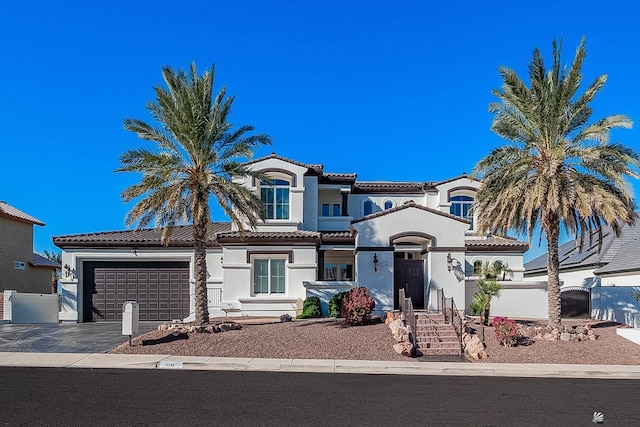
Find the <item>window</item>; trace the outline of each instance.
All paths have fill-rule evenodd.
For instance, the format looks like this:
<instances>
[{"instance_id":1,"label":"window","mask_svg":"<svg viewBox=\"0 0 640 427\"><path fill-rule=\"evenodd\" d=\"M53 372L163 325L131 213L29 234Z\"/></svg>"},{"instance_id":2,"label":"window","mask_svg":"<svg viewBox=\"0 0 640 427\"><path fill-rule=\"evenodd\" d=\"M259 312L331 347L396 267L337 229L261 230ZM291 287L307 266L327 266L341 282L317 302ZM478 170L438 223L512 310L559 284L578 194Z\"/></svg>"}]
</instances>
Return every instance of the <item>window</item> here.
<instances>
[{"instance_id":1,"label":"window","mask_svg":"<svg viewBox=\"0 0 640 427\"><path fill-rule=\"evenodd\" d=\"M342 207L340 203L332 203L334 204L327 203L323 203L321 206L321 216L324 217L332 216L336 217L337 216L341 216L342 212Z\"/></svg>"},{"instance_id":2,"label":"window","mask_svg":"<svg viewBox=\"0 0 640 427\"><path fill-rule=\"evenodd\" d=\"M473 266L473 275L476 276L480 276L482 273L482 268L483 262L479 260L475 260Z\"/></svg>"},{"instance_id":3,"label":"window","mask_svg":"<svg viewBox=\"0 0 640 427\"><path fill-rule=\"evenodd\" d=\"M279 179L273 179L275 180L261 182L261 198L265 213L267 219L289 219L289 184L287 181Z\"/></svg>"},{"instance_id":4,"label":"window","mask_svg":"<svg viewBox=\"0 0 640 427\"><path fill-rule=\"evenodd\" d=\"M370 214L373 213L373 202L369 200L367 200L364 204L363 211L363 215L365 216Z\"/></svg>"},{"instance_id":5,"label":"window","mask_svg":"<svg viewBox=\"0 0 640 427\"><path fill-rule=\"evenodd\" d=\"M473 200L473 197L467 196L454 196L450 198L451 205L450 210L450 214L454 215L458 217L472 221L471 228L473 228L473 215L471 212L471 208Z\"/></svg>"},{"instance_id":6,"label":"window","mask_svg":"<svg viewBox=\"0 0 640 427\"><path fill-rule=\"evenodd\" d=\"M384 204L384 209L387 210L392 208L393 207L393 203L390 201L386 201Z\"/></svg>"},{"instance_id":7,"label":"window","mask_svg":"<svg viewBox=\"0 0 640 427\"><path fill-rule=\"evenodd\" d=\"M285 292L285 259L254 259L253 268L253 290L254 294L281 294Z\"/></svg>"},{"instance_id":8,"label":"window","mask_svg":"<svg viewBox=\"0 0 640 427\"><path fill-rule=\"evenodd\" d=\"M324 280L329 281L335 281L339 280L344 281L353 281L353 265L344 263L325 263L324 268Z\"/></svg>"}]
</instances>

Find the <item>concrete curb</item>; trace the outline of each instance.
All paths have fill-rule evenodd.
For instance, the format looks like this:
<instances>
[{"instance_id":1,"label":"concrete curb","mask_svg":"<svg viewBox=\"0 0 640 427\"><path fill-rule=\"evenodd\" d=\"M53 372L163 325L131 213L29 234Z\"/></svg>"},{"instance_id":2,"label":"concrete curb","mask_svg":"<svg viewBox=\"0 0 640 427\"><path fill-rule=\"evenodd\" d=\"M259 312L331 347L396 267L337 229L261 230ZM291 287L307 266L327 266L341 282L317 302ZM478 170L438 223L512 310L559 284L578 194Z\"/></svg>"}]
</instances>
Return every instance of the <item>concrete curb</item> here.
<instances>
[{"instance_id":1,"label":"concrete curb","mask_svg":"<svg viewBox=\"0 0 640 427\"><path fill-rule=\"evenodd\" d=\"M337 360L329 359L271 359L210 357L132 354L72 353L37 353L5 352L0 354L0 366L11 367L44 367L130 369L224 370L282 372L307 372L361 374L426 375L526 377L610 379L640 379L640 366L630 365L585 365L563 364L508 364L440 362L398 361Z\"/></svg>"}]
</instances>

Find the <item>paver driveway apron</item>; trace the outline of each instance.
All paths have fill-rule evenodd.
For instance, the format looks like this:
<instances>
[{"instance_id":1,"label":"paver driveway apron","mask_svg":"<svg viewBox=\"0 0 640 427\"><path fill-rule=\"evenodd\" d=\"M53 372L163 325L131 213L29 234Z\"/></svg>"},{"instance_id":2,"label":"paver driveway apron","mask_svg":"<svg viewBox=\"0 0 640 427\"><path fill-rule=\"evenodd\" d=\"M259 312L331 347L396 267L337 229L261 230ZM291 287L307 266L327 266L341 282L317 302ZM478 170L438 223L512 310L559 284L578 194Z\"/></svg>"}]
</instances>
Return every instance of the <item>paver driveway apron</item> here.
<instances>
[{"instance_id":1,"label":"paver driveway apron","mask_svg":"<svg viewBox=\"0 0 640 427\"><path fill-rule=\"evenodd\" d=\"M29 352L52 353L102 353L128 340L127 336L122 335L122 324L118 322L103 322L99 323L45 324L24 325L10 324L0 324L0 352ZM160 322L139 322L139 335L156 329Z\"/></svg>"}]
</instances>

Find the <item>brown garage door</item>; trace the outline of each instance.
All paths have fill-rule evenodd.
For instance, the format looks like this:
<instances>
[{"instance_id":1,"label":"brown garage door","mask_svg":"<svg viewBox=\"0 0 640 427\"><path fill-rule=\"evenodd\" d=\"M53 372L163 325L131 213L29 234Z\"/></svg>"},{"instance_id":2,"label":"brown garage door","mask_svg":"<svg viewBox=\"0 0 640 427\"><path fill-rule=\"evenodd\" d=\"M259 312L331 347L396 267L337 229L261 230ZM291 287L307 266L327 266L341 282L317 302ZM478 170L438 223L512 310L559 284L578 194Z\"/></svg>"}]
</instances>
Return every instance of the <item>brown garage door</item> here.
<instances>
[{"instance_id":1,"label":"brown garage door","mask_svg":"<svg viewBox=\"0 0 640 427\"><path fill-rule=\"evenodd\" d=\"M146 321L182 319L189 315L189 262L85 262L83 269L83 288L84 294L83 322L102 321L122 321L122 304L127 301L137 301L139 305L139 321Z\"/></svg>"}]
</instances>

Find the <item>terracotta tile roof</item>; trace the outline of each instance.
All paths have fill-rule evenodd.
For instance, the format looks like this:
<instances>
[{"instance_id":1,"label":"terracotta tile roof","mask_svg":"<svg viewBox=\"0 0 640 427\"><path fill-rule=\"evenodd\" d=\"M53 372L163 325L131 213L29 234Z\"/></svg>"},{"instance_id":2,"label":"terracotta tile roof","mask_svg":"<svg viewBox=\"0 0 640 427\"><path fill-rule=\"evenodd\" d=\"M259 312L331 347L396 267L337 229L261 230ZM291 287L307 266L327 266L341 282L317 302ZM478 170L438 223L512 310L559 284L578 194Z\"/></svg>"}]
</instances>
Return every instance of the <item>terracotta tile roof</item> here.
<instances>
[{"instance_id":1,"label":"terracotta tile roof","mask_svg":"<svg viewBox=\"0 0 640 427\"><path fill-rule=\"evenodd\" d=\"M320 176L319 183L323 184L338 183L346 183L351 184L355 182L358 174L352 173L325 173Z\"/></svg>"},{"instance_id":2,"label":"terracotta tile roof","mask_svg":"<svg viewBox=\"0 0 640 427\"><path fill-rule=\"evenodd\" d=\"M22 222L24 222L41 226L46 225L41 221L32 216L25 213L10 205L3 201L0 201L0 216L5 217Z\"/></svg>"},{"instance_id":3,"label":"terracotta tile roof","mask_svg":"<svg viewBox=\"0 0 640 427\"><path fill-rule=\"evenodd\" d=\"M422 182L405 182L383 181L362 181L354 183L354 193L414 193L418 194L423 193L433 188L430 183Z\"/></svg>"},{"instance_id":4,"label":"terracotta tile roof","mask_svg":"<svg viewBox=\"0 0 640 427\"><path fill-rule=\"evenodd\" d=\"M341 243L339 242L348 243L355 243L355 236L349 231L333 231L331 232L321 232L321 238L323 243Z\"/></svg>"},{"instance_id":5,"label":"terracotta tile roof","mask_svg":"<svg viewBox=\"0 0 640 427\"><path fill-rule=\"evenodd\" d=\"M468 251L498 250L502 249L517 250L524 252L529 249L529 243L508 237L503 237L492 236L488 237L475 239L465 239L465 245Z\"/></svg>"},{"instance_id":6,"label":"terracotta tile roof","mask_svg":"<svg viewBox=\"0 0 640 427\"><path fill-rule=\"evenodd\" d=\"M464 223L471 224L470 221L445 212L419 205L413 202L408 202L408 203L375 213L368 215L358 219L352 221L352 224L372 219L383 216L405 209L411 208L415 208L438 215L442 216L459 221Z\"/></svg>"},{"instance_id":7,"label":"terracotta tile roof","mask_svg":"<svg viewBox=\"0 0 640 427\"><path fill-rule=\"evenodd\" d=\"M456 177L450 178L445 180L439 181L432 183L433 186L437 186L450 182L460 179L471 179L469 180L480 182L480 181L467 175L464 171L462 174Z\"/></svg>"},{"instance_id":8,"label":"terracotta tile roof","mask_svg":"<svg viewBox=\"0 0 640 427\"><path fill-rule=\"evenodd\" d=\"M272 243L286 241L319 241L321 236L319 232L298 230L294 231L271 231L267 232L251 231L245 231L241 234L239 231L219 232L217 236L218 241L222 243L239 242L244 242L242 243L259 241L268 243Z\"/></svg>"},{"instance_id":9,"label":"terracotta tile roof","mask_svg":"<svg viewBox=\"0 0 640 427\"><path fill-rule=\"evenodd\" d=\"M39 254L34 252L33 255L33 259L28 260L29 264L35 267L50 268L54 269L57 268L61 268L61 265Z\"/></svg>"},{"instance_id":10,"label":"terracotta tile roof","mask_svg":"<svg viewBox=\"0 0 640 427\"><path fill-rule=\"evenodd\" d=\"M110 231L93 233L56 236L52 239L55 245L62 248L69 247L100 247L104 246L113 247L148 246L162 246L161 242L162 230L158 229L143 229L139 230ZM174 227L170 240L169 246L193 246L193 230L191 225ZM229 231L231 227L229 222L213 222L208 235L208 246L220 246L215 238L216 233Z\"/></svg>"},{"instance_id":11,"label":"terracotta tile roof","mask_svg":"<svg viewBox=\"0 0 640 427\"><path fill-rule=\"evenodd\" d=\"M324 165L316 164L307 164L294 160L280 156L272 152L270 155L255 159L245 162L245 165L248 165L260 162L269 159L276 159L296 165L312 169L321 173Z\"/></svg>"}]
</instances>

